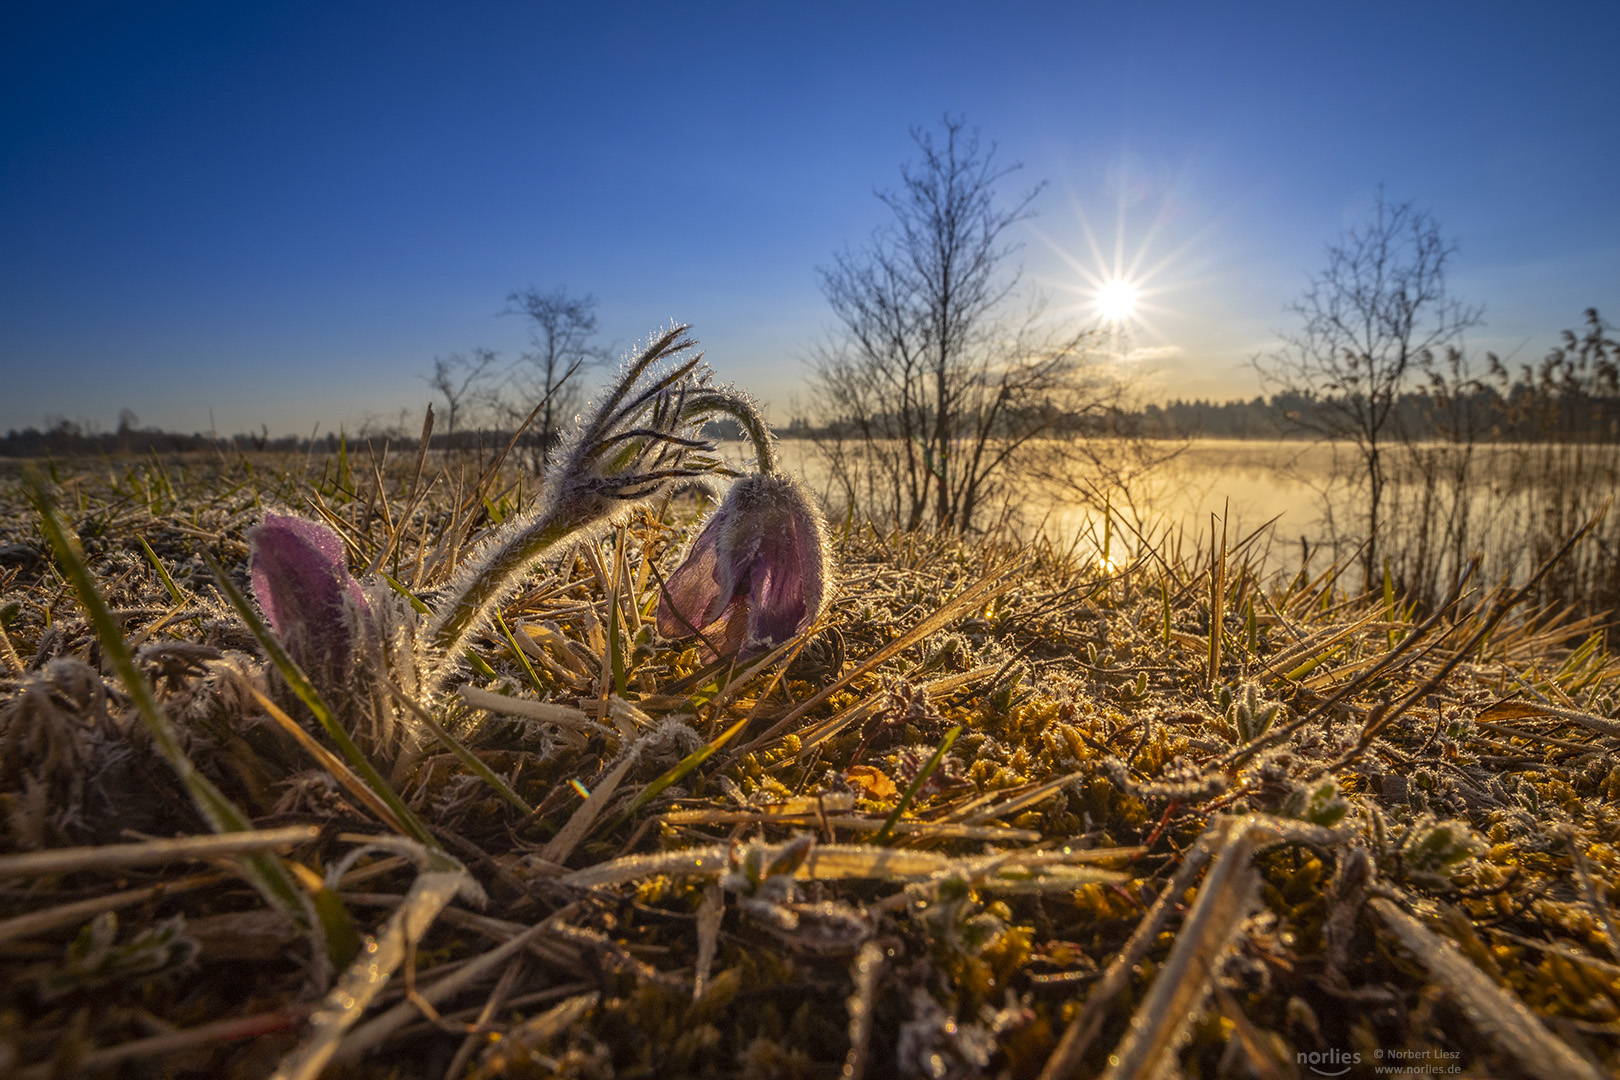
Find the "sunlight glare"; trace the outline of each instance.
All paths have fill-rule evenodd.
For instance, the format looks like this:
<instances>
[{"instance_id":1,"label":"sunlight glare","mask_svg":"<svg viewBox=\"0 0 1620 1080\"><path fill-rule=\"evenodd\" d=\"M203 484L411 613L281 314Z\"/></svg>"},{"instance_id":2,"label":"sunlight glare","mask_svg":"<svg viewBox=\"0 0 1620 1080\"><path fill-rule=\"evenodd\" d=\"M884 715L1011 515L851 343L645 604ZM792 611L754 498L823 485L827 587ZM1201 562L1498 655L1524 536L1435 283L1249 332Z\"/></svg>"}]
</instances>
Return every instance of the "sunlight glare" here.
<instances>
[{"instance_id":1,"label":"sunlight glare","mask_svg":"<svg viewBox=\"0 0 1620 1080\"><path fill-rule=\"evenodd\" d=\"M1129 281L1116 279L1105 282L1097 290L1095 304L1098 314L1106 321L1112 323L1121 323L1130 321L1135 313L1137 298L1137 289Z\"/></svg>"},{"instance_id":2,"label":"sunlight glare","mask_svg":"<svg viewBox=\"0 0 1620 1080\"><path fill-rule=\"evenodd\" d=\"M1188 231L1169 185L1152 197L1127 197L1143 185L1130 183L1122 168L1117 181L1110 184L1120 192L1111 244L1104 242L1092 225L1075 189L1069 193L1080 242L1067 244L1037 227L1036 234L1067 268L1042 281L1055 295L1066 296L1063 313L1097 333L1093 343L1102 354L1122 364L1142 360L1164 360L1182 355L1183 347L1169 340L1157 321L1166 315L1180 319L1182 314L1165 305L1166 296L1205 282L1194 274L1193 258L1206 230ZM1131 214L1146 215L1134 230L1127 228ZM1178 233L1179 243L1168 242Z\"/></svg>"}]
</instances>

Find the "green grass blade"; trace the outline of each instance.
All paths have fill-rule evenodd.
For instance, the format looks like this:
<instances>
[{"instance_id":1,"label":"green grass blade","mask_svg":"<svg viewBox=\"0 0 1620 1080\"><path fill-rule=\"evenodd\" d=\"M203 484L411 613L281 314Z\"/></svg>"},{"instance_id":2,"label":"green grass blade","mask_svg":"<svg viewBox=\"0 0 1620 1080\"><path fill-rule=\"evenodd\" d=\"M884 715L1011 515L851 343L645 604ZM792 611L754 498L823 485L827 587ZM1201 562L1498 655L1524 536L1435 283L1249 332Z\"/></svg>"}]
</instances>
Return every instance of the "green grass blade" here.
<instances>
[{"instance_id":1,"label":"green grass blade","mask_svg":"<svg viewBox=\"0 0 1620 1080\"><path fill-rule=\"evenodd\" d=\"M427 847L437 849L438 842L416 816L408 808L360 750L316 690L245 597L210 553L205 550L200 553L225 597L257 639L290 688L304 703L333 740L348 763L405 827L411 838Z\"/></svg>"},{"instance_id":2,"label":"green grass blade","mask_svg":"<svg viewBox=\"0 0 1620 1080\"><path fill-rule=\"evenodd\" d=\"M622 644L622 635L620 627L622 615L619 608L618 597L614 595L609 597L607 633L606 637L612 676L616 692L622 697L627 696L627 679Z\"/></svg>"},{"instance_id":3,"label":"green grass blade","mask_svg":"<svg viewBox=\"0 0 1620 1080\"><path fill-rule=\"evenodd\" d=\"M523 668L531 683L539 693L546 694L546 688L541 682L526 656L498 610L493 612L496 624L506 639L512 652Z\"/></svg>"},{"instance_id":4,"label":"green grass blade","mask_svg":"<svg viewBox=\"0 0 1620 1080\"><path fill-rule=\"evenodd\" d=\"M874 845L886 844L891 838L893 828L914 800L921 787L936 768L962 731L962 725L956 725L949 730L939 746L929 760L913 779L880 830L874 838Z\"/></svg>"},{"instance_id":5,"label":"green grass blade","mask_svg":"<svg viewBox=\"0 0 1620 1080\"><path fill-rule=\"evenodd\" d=\"M351 915L336 891L328 887L321 877L306 867L295 862L290 864L294 872L308 892L327 944L328 954L335 968L346 968L357 958L363 945L359 932Z\"/></svg>"},{"instance_id":6,"label":"green grass blade","mask_svg":"<svg viewBox=\"0 0 1620 1080\"><path fill-rule=\"evenodd\" d=\"M1282 676L1280 681L1287 682L1292 682L1303 678L1322 664L1340 654L1343 650L1343 646L1338 646L1329 649L1314 657L1308 659Z\"/></svg>"},{"instance_id":7,"label":"green grass blade","mask_svg":"<svg viewBox=\"0 0 1620 1080\"><path fill-rule=\"evenodd\" d=\"M388 682L388 687L398 700L449 750L470 770L482 779L498 794L526 816L533 814L533 807L519 795L494 771L451 734L427 711L395 684Z\"/></svg>"},{"instance_id":8,"label":"green grass blade","mask_svg":"<svg viewBox=\"0 0 1620 1080\"><path fill-rule=\"evenodd\" d=\"M380 575L390 587L399 595L407 600L415 611L421 615L428 615L430 610L424 602L413 593L402 583L388 573L379 571Z\"/></svg>"},{"instance_id":9,"label":"green grass blade","mask_svg":"<svg viewBox=\"0 0 1620 1080\"><path fill-rule=\"evenodd\" d=\"M166 590L176 605L185 605L189 599L183 594L144 537L137 536L145 555L159 577ZM201 619L195 618L191 620L198 630L202 629Z\"/></svg>"},{"instance_id":10,"label":"green grass blade","mask_svg":"<svg viewBox=\"0 0 1620 1080\"><path fill-rule=\"evenodd\" d=\"M1382 595L1385 621L1393 623L1397 618L1394 587L1389 557L1384 558L1382 586ZM1387 633L1389 647L1393 648L1398 643L1399 637L1398 631L1392 628Z\"/></svg>"},{"instance_id":11,"label":"green grass blade","mask_svg":"<svg viewBox=\"0 0 1620 1080\"><path fill-rule=\"evenodd\" d=\"M162 564L144 537L136 536L147 559L157 574L172 600L178 605L186 603L187 599Z\"/></svg>"},{"instance_id":12,"label":"green grass blade","mask_svg":"<svg viewBox=\"0 0 1620 1080\"><path fill-rule=\"evenodd\" d=\"M469 648L464 651L464 657L477 674L486 679L495 680L499 678L498 673L478 654Z\"/></svg>"},{"instance_id":13,"label":"green grass blade","mask_svg":"<svg viewBox=\"0 0 1620 1080\"><path fill-rule=\"evenodd\" d=\"M1167 650L1172 646L1172 616L1168 582L1168 577L1161 580L1161 593L1163 624L1163 643Z\"/></svg>"},{"instance_id":14,"label":"green grass blade","mask_svg":"<svg viewBox=\"0 0 1620 1080\"><path fill-rule=\"evenodd\" d=\"M104 654L119 677L158 748L178 776L200 813L216 832L247 831L252 829L249 819L210 780L199 772L184 752L175 729L156 702L151 686L136 666L121 629L92 578L81 546L42 486L35 481L31 493L45 533L61 567L77 593L99 637ZM306 929L310 925L303 893L279 859L267 852L240 855L242 870L268 902Z\"/></svg>"},{"instance_id":15,"label":"green grass blade","mask_svg":"<svg viewBox=\"0 0 1620 1080\"><path fill-rule=\"evenodd\" d=\"M150 452L151 457L158 476L162 482L172 503L178 504L179 497L157 451L154 447Z\"/></svg>"},{"instance_id":16,"label":"green grass blade","mask_svg":"<svg viewBox=\"0 0 1620 1080\"><path fill-rule=\"evenodd\" d=\"M1113 567L1111 559L1112 521L1111 504L1111 496L1105 496L1104 519L1104 535L1102 549L1103 566L1106 571L1111 572Z\"/></svg>"},{"instance_id":17,"label":"green grass blade","mask_svg":"<svg viewBox=\"0 0 1620 1080\"><path fill-rule=\"evenodd\" d=\"M670 769L649 784L635 799L627 810L616 820L615 825L628 818L667 788L680 780L720 750L747 725L750 717L745 716L724 731L708 744L688 755Z\"/></svg>"}]
</instances>

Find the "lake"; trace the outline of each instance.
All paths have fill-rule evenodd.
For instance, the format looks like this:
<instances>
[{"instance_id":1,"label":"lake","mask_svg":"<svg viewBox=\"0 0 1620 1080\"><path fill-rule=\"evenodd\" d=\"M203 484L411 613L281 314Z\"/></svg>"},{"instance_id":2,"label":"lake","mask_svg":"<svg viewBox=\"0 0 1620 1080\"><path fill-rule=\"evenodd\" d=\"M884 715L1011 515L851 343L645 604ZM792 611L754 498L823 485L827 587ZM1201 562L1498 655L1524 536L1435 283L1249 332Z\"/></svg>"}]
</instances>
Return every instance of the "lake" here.
<instances>
[{"instance_id":1,"label":"lake","mask_svg":"<svg viewBox=\"0 0 1620 1080\"><path fill-rule=\"evenodd\" d=\"M1332 482L1335 452L1342 458L1346 448L1284 440L1210 440L1155 446L1156 453L1175 455L1132 484L1131 498L1110 499L1117 530L1129 535L1127 522L1157 531L1182 529L1190 539L1200 533L1207 536L1210 514L1226 517L1230 534L1238 535L1280 515L1276 530L1282 537L1315 530L1321 516L1319 493ZM1039 530L1065 540L1096 530L1103 517L1097 508L1080 504L1064 491L1031 487L1022 494L1017 524L1021 531ZM810 441L794 439L779 444L784 466L799 473L826 501L835 514L843 497L831 490L829 469Z\"/></svg>"},{"instance_id":2,"label":"lake","mask_svg":"<svg viewBox=\"0 0 1620 1080\"><path fill-rule=\"evenodd\" d=\"M1390 449L1386 455L1387 484L1380 550L1391 555L1398 572L1433 585L1446 581L1475 550L1484 553L1487 576L1519 578L1591 515L1607 495L1620 489L1620 446L1598 444L1480 444L1467 453L1450 444L1423 443ZM1275 524L1265 541L1272 569L1298 568L1304 537L1310 542L1313 569L1333 555L1336 531L1339 555L1347 555L1361 539L1365 497L1360 460L1353 446L1326 442L1204 439L1148 445L1171 458L1131 480L1128 494L1117 484L1107 502L1114 525L1105 532L1110 557L1115 561L1134 553L1136 530L1154 537L1178 537L1185 548L1207 544L1213 515L1232 543L1275 518ZM1020 491L1008 525L1026 537L1038 531L1099 558L1105 538L1101 500L1083 501L1075 486L1027 484ZM825 461L809 440L788 439L781 442L782 461L822 494L835 518L845 503ZM1605 537L1614 531L1613 523L1604 522Z\"/></svg>"}]
</instances>

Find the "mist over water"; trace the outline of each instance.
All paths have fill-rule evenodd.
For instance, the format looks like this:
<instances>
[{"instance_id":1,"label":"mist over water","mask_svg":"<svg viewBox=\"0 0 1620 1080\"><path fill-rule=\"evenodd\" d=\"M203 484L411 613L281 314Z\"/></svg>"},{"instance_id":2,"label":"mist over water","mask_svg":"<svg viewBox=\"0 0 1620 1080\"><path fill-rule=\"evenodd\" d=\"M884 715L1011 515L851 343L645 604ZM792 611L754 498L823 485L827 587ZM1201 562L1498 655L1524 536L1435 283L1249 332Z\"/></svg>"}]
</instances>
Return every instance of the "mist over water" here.
<instances>
[{"instance_id":1,"label":"mist over water","mask_svg":"<svg viewBox=\"0 0 1620 1080\"><path fill-rule=\"evenodd\" d=\"M1115 518L1116 543L1127 553L1134 548L1131 526L1156 534L1183 531L1189 540L1208 533L1210 514L1226 518L1230 535L1238 536L1276 517L1278 535L1293 538L1317 528L1321 514L1318 492L1330 486L1335 447L1294 441L1197 440L1154 469L1128 492L1115 491L1107 503ZM1040 532L1067 545L1101 528L1102 510L1056 491L1033 485L1021 486L1006 515L1009 526L1026 538ZM824 498L829 512L838 517L845 499L835 488L826 462L810 440L783 440L780 453L786 466L796 471Z\"/></svg>"},{"instance_id":2,"label":"mist over water","mask_svg":"<svg viewBox=\"0 0 1620 1080\"><path fill-rule=\"evenodd\" d=\"M1340 442L1203 439L1161 446L1169 459L1090 502L1048 486L1021 483L985 514L984 526L1001 519L1015 535L1028 539L1041 534L1089 561L1118 567L1140 552L1143 540L1189 551L1208 547L1212 527L1234 545L1263 527L1254 553L1267 571L1293 573L1304 565L1314 574L1353 556L1364 538L1366 490L1356 447ZM1522 581L1620 486L1620 447L1600 444L1483 444L1468 448L1442 443L1417 443L1389 449L1380 548L1391 560L1393 577L1422 589L1444 589L1475 553L1482 554L1485 579ZM811 440L788 439L781 443L781 458L821 495L832 518L842 518L848 500ZM1612 525L1608 521L1577 555L1582 574L1602 576Z\"/></svg>"}]
</instances>

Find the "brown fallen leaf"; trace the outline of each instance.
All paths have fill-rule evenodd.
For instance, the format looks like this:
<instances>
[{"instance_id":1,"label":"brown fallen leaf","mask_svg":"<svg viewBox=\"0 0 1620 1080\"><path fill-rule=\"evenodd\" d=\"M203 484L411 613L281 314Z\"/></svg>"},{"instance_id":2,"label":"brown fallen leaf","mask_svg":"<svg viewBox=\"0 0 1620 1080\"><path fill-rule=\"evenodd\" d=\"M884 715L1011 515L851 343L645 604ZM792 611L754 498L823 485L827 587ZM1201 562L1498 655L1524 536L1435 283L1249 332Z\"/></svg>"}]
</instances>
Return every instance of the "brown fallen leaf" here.
<instances>
[{"instance_id":1,"label":"brown fallen leaf","mask_svg":"<svg viewBox=\"0 0 1620 1080\"><path fill-rule=\"evenodd\" d=\"M855 765L844 774L847 781L864 792L868 798L880 801L893 799L899 797L899 789L892 779L875 767L867 765Z\"/></svg>"}]
</instances>

